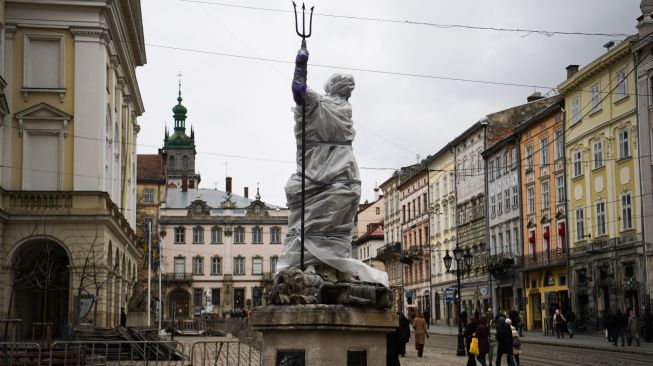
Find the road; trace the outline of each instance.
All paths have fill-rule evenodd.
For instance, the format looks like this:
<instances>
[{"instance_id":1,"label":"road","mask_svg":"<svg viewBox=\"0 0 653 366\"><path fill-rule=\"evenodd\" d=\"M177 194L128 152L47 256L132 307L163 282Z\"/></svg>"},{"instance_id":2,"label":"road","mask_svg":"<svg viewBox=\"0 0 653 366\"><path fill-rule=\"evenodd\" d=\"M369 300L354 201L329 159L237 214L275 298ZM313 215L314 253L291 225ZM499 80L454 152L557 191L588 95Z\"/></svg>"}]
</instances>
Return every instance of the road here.
<instances>
[{"instance_id":1,"label":"road","mask_svg":"<svg viewBox=\"0 0 653 366\"><path fill-rule=\"evenodd\" d=\"M653 355L638 355L619 351L586 349L551 345L527 344L522 342L522 354L520 358L520 366L581 366L585 365L596 366L640 366L648 366L653 364ZM407 357L400 359L402 366L416 366L420 365L441 366L466 365L467 358L455 356L456 336L438 335L432 334L426 343L424 358L418 358L414 346L414 336L407 346ZM501 365L508 365L504 357Z\"/></svg>"}]
</instances>

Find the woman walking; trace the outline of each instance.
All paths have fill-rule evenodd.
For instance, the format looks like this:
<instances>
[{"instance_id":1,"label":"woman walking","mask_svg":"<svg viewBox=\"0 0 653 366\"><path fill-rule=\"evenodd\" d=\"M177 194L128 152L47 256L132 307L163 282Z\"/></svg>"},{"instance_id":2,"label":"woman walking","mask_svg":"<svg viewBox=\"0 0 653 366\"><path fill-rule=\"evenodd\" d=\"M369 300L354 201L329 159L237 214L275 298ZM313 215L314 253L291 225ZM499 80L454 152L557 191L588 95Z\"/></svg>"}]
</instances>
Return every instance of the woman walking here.
<instances>
[{"instance_id":1,"label":"woman walking","mask_svg":"<svg viewBox=\"0 0 653 366\"><path fill-rule=\"evenodd\" d=\"M476 366L476 356L469 351L472 339L476 333L477 327L476 317L471 317L469 320L464 333L465 337L465 348L468 357L467 366Z\"/></svg>"},{"instance_id":2,"label":"woman walking","mask_svg":"<svg viewBox=\"0 0 653 366\"><path fill-rule=\"evenodd\" d=\"M476 357L479 363L483 366L487 366L486 361L486 355L488 354L490 346L489 343L489 330L486 324L487 321L485 316L481 316L477 327L476 334L478 341L479 355Z\"/></svg>"},{"instance_id":3,"label":"woman walking","mask_svg":"<svg viewBox=\"0 0 653 366\"><path fill-rule=\"evenodd\" d=\"M627 324L627 340L628 346L632 346L633 339L635 339L638 347L640 346L640 329L639 320L636 315L635 310L631 309Z\"/></svg>"},{"instance_id":4,"label":"woman walking","mask_svg":"<svg viewBox=\"0 0 653 366\"><path fill-rule=\"evenodd\" d=\"M426 337L428 339L427 327L426 322L421 312L418 312L415 319L413 321L413 326L415 333L415 347L418 352L418 357L423 357L423 351Z\"/></svg>"},{"instance_id":5,"label":"woman walking","mask_svg":"<svg viewBox=\"0 0 653 366\"><path fill-rule=\"evenodd\" d=\"M489 366L492 366L495 357L497 353L497 349L498 345L496 336L497 330L497 322L495 319L491 319L489 329L489 337L488 335L489 341L488 362Z\"/></svg>"}]
</instances>

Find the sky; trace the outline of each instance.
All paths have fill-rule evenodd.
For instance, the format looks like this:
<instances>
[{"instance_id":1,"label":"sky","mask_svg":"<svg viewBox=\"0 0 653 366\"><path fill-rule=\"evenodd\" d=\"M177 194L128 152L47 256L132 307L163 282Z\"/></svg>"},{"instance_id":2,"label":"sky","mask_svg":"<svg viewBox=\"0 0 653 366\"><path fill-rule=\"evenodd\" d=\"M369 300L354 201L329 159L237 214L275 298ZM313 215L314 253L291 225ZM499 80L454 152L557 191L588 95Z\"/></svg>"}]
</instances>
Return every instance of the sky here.
<instances>
[{"instance_id":1,"label":"sky","mask_svg":"<svg viewBox=\"0 0 653 366\"><path fill-rule=\"evenodd\" d=\"M308 85L320 93L329 75L338 72L353 74L357 85L350 99L357 134L353 146L361 172L362 202L374 200L374 187L388 179L393 171L434 153L485 115L527 102L526 97L536 91L550 96L566 77L565 67L575 63L582 67L605 52L605 43L625 39L619 34L635 34L640 0L559 0L539 1L509 0L482 1L388 0L316 0L306 2L307 7L314 6L312 34L307 40L309 53ZM291 83L295 56L302 40L296 35L292 1L268 0L145 0L141 1L148 63L136 71L146 111L139 119L138 154L152 154L162 147L165 127L173 128L172 109L176 102L180 79L183 103L188 109L187 130L195 128L196 170L202 177L200 188L225 190L225 176L233 177L233 193L242 195L243 187L249 187L251 197L259 186L263 202L285 206L284 185L295 168ZM519 31L496 31L480 28L544 30L550 33ZM549 32L601 33L605 35L553 34Z\"/></svg>"}]
</instances>

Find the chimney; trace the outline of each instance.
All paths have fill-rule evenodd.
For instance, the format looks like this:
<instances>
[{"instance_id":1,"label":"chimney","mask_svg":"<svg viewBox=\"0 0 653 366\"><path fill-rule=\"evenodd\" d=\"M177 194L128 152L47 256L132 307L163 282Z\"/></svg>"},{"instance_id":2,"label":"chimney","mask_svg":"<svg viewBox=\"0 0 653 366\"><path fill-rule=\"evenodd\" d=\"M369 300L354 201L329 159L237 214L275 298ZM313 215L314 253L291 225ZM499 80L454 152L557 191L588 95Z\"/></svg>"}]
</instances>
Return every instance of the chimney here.
<instances>
[{"instance_id":1,"label":"chimney","mask_svg":"<svg viewBox=\"0 0 653 366\"><path fill-rule=\"evenodd\" d=\"M226 192L229 194L231 194L232 190L232 177L226 177Z\"/></svg>"},{"instance_id":2,"label":"chimney","mask_svg":"<svg viewBox=\"0 0 653 366\"><path fill-rule=\"evenodd\" d=\"M375 202L379 200L380 198L380 189L377 187L374 188L375 196Z\"/></svg>"},{"instance_id":3,"label":"chimney","mask_svg":"<svg viewBox=\"0 0 653 366\"><path fill-rule=\"evenodd\" d=\"M248 187L244 187L244 198L248 198L248 195L249 191Z\"/></svg>"},{"instance_id":4,"label":"chimney","mask_svg":"<svg viewBox=\"0 0 653 366\"><path fill-rule=\"evenodd\" d=\"M567 73L567 79L571 78L574 74L578 72L579 68L579 65L570 65L566 67Z\"/></svg>"},{"instance_id":5,"label":"chimney","mask_svg":"<svg viewBox=\"0 0 653 366\"><path fill-rule=\"evenodd\" d=\"M183 175L182 178L182 192L187 192L188 190L188 177L185 175Z\"/></svg>"},{"instance_id":6,"label":"chimney","mask_svg":"<svg viewBox=\"0 0 653 366\"><path fill-rule=\"evenodd\" d=\"M529 103L543 98L541 93L539 92L532 92L534 93L527 97L527 102L529 102Z\"/></svg>"}]
</instances>

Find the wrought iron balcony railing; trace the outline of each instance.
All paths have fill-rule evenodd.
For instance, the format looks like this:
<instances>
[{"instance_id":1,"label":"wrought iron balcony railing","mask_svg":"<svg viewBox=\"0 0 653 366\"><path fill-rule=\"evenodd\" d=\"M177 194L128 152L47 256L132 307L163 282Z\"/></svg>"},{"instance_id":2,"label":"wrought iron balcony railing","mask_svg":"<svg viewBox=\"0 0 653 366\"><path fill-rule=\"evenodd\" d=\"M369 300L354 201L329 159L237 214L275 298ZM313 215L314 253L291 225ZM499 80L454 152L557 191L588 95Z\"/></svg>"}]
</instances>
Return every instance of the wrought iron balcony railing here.
<instances>
[{"instance_id":1,"label":"wrought iron balcony railing","mask_svg":"<svg viewBox=\"0 0 653 366\"><path fill-rule=\"evenodd\" d=\"M562 264L566 261L567 257L567 252L562 250L555 249L553 250L545 251L529 254L524 255L523 259L525 268L535 267L549 265L555 265Z\"/></svg>"},{"instance_id":2,"label":"wrought iron balcony railing","mask_svg":"<svg viewBox=\"0 0 653 366\"><path fill-rule=\"evenodd\" d=\"M193 281L193 277L192 273L165 273L167 274L163 274L162 280L169 283L176 282L191 282Z\"/></svg>"}]
</instances>

